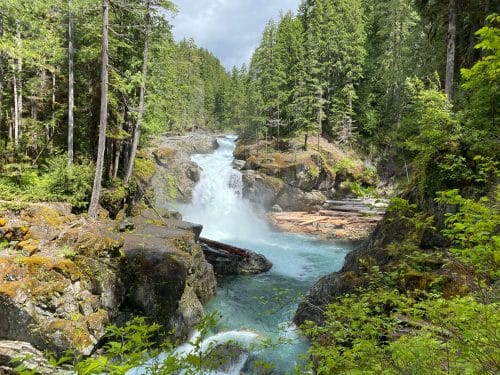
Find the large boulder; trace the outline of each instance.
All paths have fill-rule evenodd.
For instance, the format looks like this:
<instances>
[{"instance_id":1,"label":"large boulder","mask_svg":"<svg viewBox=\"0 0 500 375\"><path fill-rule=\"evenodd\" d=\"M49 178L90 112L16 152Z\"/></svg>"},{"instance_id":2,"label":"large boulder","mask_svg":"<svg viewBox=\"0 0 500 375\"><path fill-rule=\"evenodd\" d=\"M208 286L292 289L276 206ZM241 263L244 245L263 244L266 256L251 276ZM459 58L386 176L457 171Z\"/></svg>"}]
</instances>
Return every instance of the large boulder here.
<instances>
[{"instance_id":1,"label":"large boulder","mask_svg":"<svg viewBox=\"0 0 500 375\"><path fill-rule=\"evenodd\" d=\"M75 372L61 368L57 368L50 364L41 351L36 349L30 343L15 341L4 340L0 342L0 374L11 374L13 375L19 373L13 369L21 364L25 368L26 373L31 372L38 374L45 375L54 374L56 375L71 374Z\"/></svg>"},{"instance_id":2,"label":"large boulder","mask_svg":"<svg viewBox=\"0 0 500 375\"><path fill-rule=\"evenodd\" d=\"M272 264L265 256L248 250L244 250L248 256L244 257L236 254L232 254L210 246L204 243L200 242L200 245L204 252L207 260L213 267L214 271L217 275L253 275L266 272L272 268Z\"/></svg>"},{"instance_id":3,"label":"large boulder","mask_svg":"<svg viewBox=\"0 0 500 375\"><path fill-rule=\"evenodd\" d=\"M243 193L243 197L247 199L260 207L268 209L275 203L277 197L281 192L285 186L284 182L279 179L272 177L266 175L253 170L242 170Z\"/></svg>"},{"instance_id":4,"label":"large boulder","mask_svg":"<svg viewBox=\"0 0 500 375\"><path fill-rule=\"evenodd\" d=\"M206 261L200 246L195 243L195 236L199 229L195 224L190 232L185 229L189 225L184 222L184 229L179 229L180 225L169 227L158 225L153 225L136 219L135 232L124 234L125 242L123 249L125 256L122 263L122 273L124 281L128 288L125 305L132 313L150 317L164 327L165 332L174 330L177 337L185 338L193 326L199 322L204 314L203 305L215 292L216 282L212 266Z\"/></svg>"},{"instance_id":5,"label":"large boulder","mask_svg":"<svg viewBox=\"0 0 500 375\"><path fill-rule=\"evenodd\" d=\"M326 201L326 197L323 193L316 191L305 192L301 189L289 186L286 186L282 193L279 196L276 201L276 202L283 210L288 211L315 211L321 209Z\"/></svg>"}]
</instances>

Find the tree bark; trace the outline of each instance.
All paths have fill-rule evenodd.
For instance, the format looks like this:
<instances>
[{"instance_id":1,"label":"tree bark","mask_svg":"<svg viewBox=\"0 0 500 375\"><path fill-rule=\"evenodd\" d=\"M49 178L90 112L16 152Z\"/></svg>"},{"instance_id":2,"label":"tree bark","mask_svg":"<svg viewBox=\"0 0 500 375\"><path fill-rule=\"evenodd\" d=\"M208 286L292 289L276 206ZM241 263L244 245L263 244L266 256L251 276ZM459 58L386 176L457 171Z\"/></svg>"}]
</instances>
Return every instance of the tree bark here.
<instances>
[{"instance_id":1,"label":"tree bark","mask_svg":"<svg viewBox=\"0 0 500 375\"><path fill-rule=\"evenodd\" d=\"M74 158L74 111L74 22L72 10L71 8L72 0L68 0L69 11L68 26L68 165L72 165Z\"/></svg>"},{"instance_id":2,"label":"tree bark","mask_svg":"<svg viewBox=\"0 0 500 375\"><path fill-rule=\"evenodd\" d=\"M16 149L18 147L19 139L19 131L20 127L19 123L18 92L18 86L16 74L14 72L13 79L13 102L14 106L13 117L14 127L13 131L14 139L14 145Z\"/></svg>"},{"instance_id":3,"label":"tree bark","mask_svg":"<svg viewBox=\"0 0 500 375\"><path fill-rule=\"evenodd\" d=\"M4 77L4 62L3 53L4 52L0 51L0 129L2 128L3 118L3 97ZM0 9L0 39L4 38L3 37L3 13Z\"/></svg>"},{"instance_id":4,"label":"tree bark","mask_svg":"<svg viewBox=\"0 0 500 375\"><path fill-rule=\"evenodd\" d=\"M456 33L456 0L449 0L449 4L448 8L449 12L449 19L447 39L447 52L446 71L445 92L450 102L453 100L453 89L454 77L455 57Z\"/></svg>"},{"instance_id":5,"label":"tree bark","mask_svg":"<svg viewBox=\"0 0 500 375\"><path fill-rule=\"evenodd\" d=\"M88 213L91 218L97 218L98 214L99 201L103 170L103 165L105 153L106 141L106 133L108 110L108 27L108 17L109 9L108 0L102 0L102 37L101 46L102 50L101 83L101 99L100 114L99 133L98 148L96 164L96 169L92 193Z\"/></svg>"},{"instance_id":6,"label":"tree bark","mask_svg":"<svg viewBox=\"0 0 500 375\"><path fill-rule=\"evenodd\" d=\"M56 124L55 116L56 112L56 74L57 70L56 70L51 74L52 82L52 119L51 124L47 123L46 128L47 146L48 150L52 155L53 147L53 139L54 131Z\"/></svg>"},{"instance_id":7,"label":"tree bark","mask_svg":"<svg viewBox=\"0 0 500 375\"><path fill-rule=\"evenodd\" d=\"M142 77L140 87L140 93L138 115L137 120L135 124L132 144L130 154L130 158L128 162L127 171L123 183L128 184L132 176L134 165L136 155L140 138L140 128L143 119L144 113L146 81L147 80L148 66L149 41L150 25L150 6L151 0L146 0L146 12L144 22L144 47L143 54Z\"/></svg>"},{"instance_id":8,"label":"tree bark","mask_svg":"<svg viewBox=\"0 0 500 375\"><path fill-rule=\"evenodd\" d=\"M23 62L21 57L18 57L16 63L16 70L14 74L14 78L13 82L14 88L14 137L15 147L17 148L19 144L19 140L21 136L22 122L23 97L22 94L23 84L21 74L22 74ZM20 34L19 24L17 21L16 26L16 44L20 51L22 47L21 35Z\"/></svg>"},{"instance_id":9,"label":"tree bark","mask_svg":"<svg viewBox=\"0 0 500 375\"><path fill-rule=\"evenodd\" d=\"M115 144L115 155L113 165L113 177L115 180L118 176L118 174L120 159L121 155L122 143L121 141L116 141Z\"/></svg>"}]
</instances>

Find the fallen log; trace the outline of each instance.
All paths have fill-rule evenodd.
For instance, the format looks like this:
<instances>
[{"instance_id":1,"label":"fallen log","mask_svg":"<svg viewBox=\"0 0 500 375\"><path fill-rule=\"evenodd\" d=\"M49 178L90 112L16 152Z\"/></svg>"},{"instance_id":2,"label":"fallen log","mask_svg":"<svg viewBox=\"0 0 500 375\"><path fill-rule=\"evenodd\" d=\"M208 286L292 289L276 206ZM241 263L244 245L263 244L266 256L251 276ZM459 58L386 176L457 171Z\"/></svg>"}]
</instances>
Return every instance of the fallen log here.
<instances>
[{"instance_id":1,"label":"fallen log","mask_svg":"<svg viewBox=\"0 0 500 375\"><path fill-rule=\"evenodd\" d=\"M219 242L202 237L200 237L198 241L210 247L218 250L222 250L231 254L237 255L245 258L249 258L250 256L249 252L247 250L230 245Z\"/></svg>"}]
</instances>

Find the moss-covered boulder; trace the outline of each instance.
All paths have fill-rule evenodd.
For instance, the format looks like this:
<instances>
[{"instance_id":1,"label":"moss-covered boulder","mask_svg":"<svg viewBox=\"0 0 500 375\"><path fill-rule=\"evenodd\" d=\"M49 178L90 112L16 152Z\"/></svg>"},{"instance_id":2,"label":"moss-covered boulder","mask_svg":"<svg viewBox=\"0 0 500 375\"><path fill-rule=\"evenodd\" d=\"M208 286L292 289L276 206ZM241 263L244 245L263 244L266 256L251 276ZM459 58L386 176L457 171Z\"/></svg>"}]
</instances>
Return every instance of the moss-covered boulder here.
<instances>
[{"instance_id":1,"label":"moss-covered boulder","mask_svg":"<svg viewBox=\"0 0 500 375\"><path fill-rule=\"evenodd\" d=\"M121 273L124 278L124 282L128 287L125 305L131 313L150 317L155 321L163 325L165 331L174 330L177 337L185 337L193 326L198 323L203 316L203 305L215 292L216 282L212 267L206 260L199 246L194 240L197 229L186 231L186 223L176 225L172 222L151 224L147 219L135 218L135 232L124 234L125 242L123 250L125 256L123 260Z\"/></svg>"}]
</instances>

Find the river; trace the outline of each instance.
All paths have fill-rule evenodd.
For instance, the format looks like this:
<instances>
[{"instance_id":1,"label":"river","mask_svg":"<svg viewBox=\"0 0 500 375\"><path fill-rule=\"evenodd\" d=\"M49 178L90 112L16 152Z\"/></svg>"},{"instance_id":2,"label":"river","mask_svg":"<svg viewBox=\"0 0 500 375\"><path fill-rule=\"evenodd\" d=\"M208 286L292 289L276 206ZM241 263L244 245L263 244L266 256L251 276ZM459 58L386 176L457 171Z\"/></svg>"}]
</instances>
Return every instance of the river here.
<instances>
[{"instance_id":1,"label":"river","mask_svg":"<svg viewBox=\"0 0 500 375\"><path fill-rule=\"evenodd\" d=\"M221 318L212 333L218 337L240 341L254 341L256 337L282 343L274 347L256 349L244 355L225 374L255 373L252 368L258 360L274 364L276 375L292 370L299 361L300 356L307 351L308 343L290 322L301 297L321 276L341 269L345 254L351 249L344 243L323 242L308 236L280 232L270 227L260 212L242 197L242 180L240 172L232 168L235 137L222 137L217 140L220 146L213 154L193 155L192 159L202 168L200 180L194 189L192 202L179 208L185 220L202 224L204 237L252 250L265 255L274 265L269 272L254 276L219 277L217 294L206 306L207 312L217 311Z\"/></svg>"}]
</instances>

